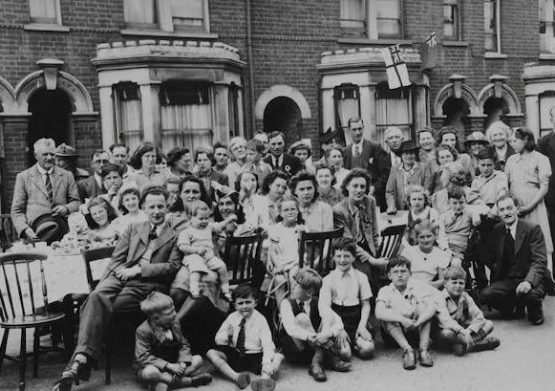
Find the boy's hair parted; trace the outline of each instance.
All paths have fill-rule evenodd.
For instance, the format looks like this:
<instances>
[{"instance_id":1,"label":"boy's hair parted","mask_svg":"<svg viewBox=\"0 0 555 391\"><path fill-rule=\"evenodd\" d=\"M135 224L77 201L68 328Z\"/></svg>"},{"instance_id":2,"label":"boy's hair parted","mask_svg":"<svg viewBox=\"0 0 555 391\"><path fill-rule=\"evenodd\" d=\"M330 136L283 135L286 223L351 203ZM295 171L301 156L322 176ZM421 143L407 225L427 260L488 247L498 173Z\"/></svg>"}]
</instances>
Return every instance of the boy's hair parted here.
<instances>
[{"instance_id":1,"label":"boy's hair parted","mask_svg":"<svg viewBox=\"0 0 555 391\"><path fill-rule=\"evenodd\" d=\"M444 280L459 280L461 279L466 281L467 274L465 270L462 267L458 266L449 266L444 272Z\"/></svg>"},{"instance_id":2,"label":"boy's hair parted","mask_svg":"<svg viewBox=\"0 0 555 391\"><path fill-rule=\"evenodd\" d=\"M356 257L356 242L352 239L344 237L342 237L334 240L333 245L333 249L334 253L338 251L346 251L352 254L353 257Z\"/></svg>"},{"instance_id":3,"label":"boy's hair parted","mask_svg":"<svg viewBox=\"0 0 555 391\"><path fill-rule=\"evenodd\" d=\"M388 272L394 268L397 267L402 266L406 266L410 272L411 268L411 263L408 259L403 256L395 256L397 257L392 257L388 262L386 268L386 272Z\"/></svg>"},{"instance_id":4,"label":"boy's hair parted","mask_svg":"<svg viewBox=\"0 0 555 391\"><path fill-rule=\"evenodd\" d=\"M314 269L308 268L304 268L297 271L293 278L296 283L304 290L308 291L312 291L313 293L317 293L320 291L322 284L322 277Z\"/></svg>"},{"instance_id":5,"label":"boy's hair parted","mask_svg":"<svg viewBox=\"0 0 555 391\"><path fill-rule=\"evenodd\" d=\"M232 295L232 299L234 303L237 299L245 299L251 297L255 299L256 300L257 293L256 289L247 284L241 284L234 289Z\"/></svg>"},{"instance_id":6,"label":"boy's hair parted","mask_svg":"<svg viewBox=\"0 0 555 391\"><path fill-rule=\"evenodd\" d=\"M170 308L173 308L174 306L173 300L167 295L157 291L152 291L140 304L140 308L142 312L144 312L149 319L158 313Z\"/></svg>"}]
</instances>

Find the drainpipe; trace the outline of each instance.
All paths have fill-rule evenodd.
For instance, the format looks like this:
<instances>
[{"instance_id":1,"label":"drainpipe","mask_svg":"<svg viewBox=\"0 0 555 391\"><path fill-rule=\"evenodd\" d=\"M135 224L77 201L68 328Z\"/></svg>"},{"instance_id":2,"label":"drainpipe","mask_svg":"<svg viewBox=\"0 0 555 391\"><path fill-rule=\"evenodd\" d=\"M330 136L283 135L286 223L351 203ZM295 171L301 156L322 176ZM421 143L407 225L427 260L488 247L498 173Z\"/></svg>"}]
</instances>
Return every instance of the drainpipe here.
<instances>
[{"instance_id":1,"label":"drainpipe","mask_svg":"<svg viewBox=\"0 0 555 391\"><path fill-rule=\"evenodd\" d=\"M254 135L256 131L255 124L255 101L254 78L254 61L252 45L252 36L251 13L251 0L246 0L246 8L247 30L247 60L249 84L250 117L250 121L251 135Z\"/></svg>"}]
</instances>

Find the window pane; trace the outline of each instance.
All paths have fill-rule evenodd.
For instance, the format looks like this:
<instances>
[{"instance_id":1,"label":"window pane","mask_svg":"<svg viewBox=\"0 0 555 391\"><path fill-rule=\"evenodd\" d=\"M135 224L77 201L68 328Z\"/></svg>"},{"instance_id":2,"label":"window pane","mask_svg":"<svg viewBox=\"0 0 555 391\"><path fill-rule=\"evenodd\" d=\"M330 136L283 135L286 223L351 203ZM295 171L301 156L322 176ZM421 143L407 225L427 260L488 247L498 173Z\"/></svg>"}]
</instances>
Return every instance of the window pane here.
<instances>
[{"instance_id":1,"label":"window pane","mask_svg":"<svg viewBox=\"0 0 555 391\"><path fill-rule=\"evenodd\" d=\"M386 84L379 84L376 96L376 125L377 133L375 136L377 141L384 145L384 131L389 126L395 126L400 128L403 132L404 138L407 140L411 139L411 129L413 120L412 111L412 103L410 89L405 89L389 90Z\"/></svg>"},{"instance_id":2,"label":"window pane","mask_svg":"<svg viewBox=\"0 0 555 391\"><path fill-rule=\"evenodd\" d=\"M485 0L484 5L484 21L485 43L485 49L495 51L497 50L497 36L496 29L497 31L496 22L496 9L495 0Z\"/></svg>"},{"instance_id":3,"label":"window pane","mask_svg":"<svg viewBox=\"0 0 555 391\"><path fill-rule=\"evenodd\" d=\"M204 4L204 0L171 0L171 13L174 26L179 27L179 26L186 27L201 28L205 25Z\"/></svg>"},{"instance_id":4,"label":"window pane","mask_svg":"<svg viewBox=\"0 0 555 391\"><path fill-rule=\"evenodd\" d=\"M400 25L400 17L399 0L376 0L377 24L378 36L400 36L401 32Z\"/></svg>"},{"instance_id":5,"label":"window pane","mask_svg":"<svg viewBox=\"0 0 555 391\"><path fill-rule=\"evenodd\" d=\"M50 23L57 23L57 11L56 0L29 0L29 8L30 16L31 20L35 22Z\"/></svg>"},{"instance_id":6,"label":"window pane","mask_svg":"<svg viewBox=\"0 0 555 391\"><path fill-rule=\"evenodd\" d=\"M155 0L124 0L124 18L127 23L136 24L156 24Z\"/></svg>"},{"instance_id":7,"label":"window pane","mask_svg":"<svg viewBox=\"0 0 555 391\"><path fill-rule=\"evenodd\" d=\"M116 107L116 111L117 135L119 140L129 146L130 150L134 150L143 140L142 118L142 109L138 85L131 83L123 83L115 87Z\"/></svg>"}]
</instances>

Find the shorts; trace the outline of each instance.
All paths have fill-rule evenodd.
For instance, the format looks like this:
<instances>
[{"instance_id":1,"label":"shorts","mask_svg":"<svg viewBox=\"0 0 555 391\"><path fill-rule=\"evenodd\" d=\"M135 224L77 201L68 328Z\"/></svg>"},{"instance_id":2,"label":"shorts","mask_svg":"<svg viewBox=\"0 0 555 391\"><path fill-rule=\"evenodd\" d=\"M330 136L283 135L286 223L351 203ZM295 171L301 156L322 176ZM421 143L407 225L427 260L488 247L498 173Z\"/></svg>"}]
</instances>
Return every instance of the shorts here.
<instances>
[{"instance_id":1,"label":"shorts","mask_svg":"<svg viewBox=\"0 0 555 391\"><path fill-rule=\"evenodd\" d=\"M263 353L242 353L235 349L231 347L227 346L216 346L214 349L224 353L227 359L226 361L233 370L237 372L251 372L258 375L262 372L262 363Z\"/></svg>"},{"instance_id":2,"label":"shorts","mask_svg":"<svg viewBox=\"0 0 555 391\"><path fill-rule=\"evenodd\" d=\"M188 268L190 272L209 273L211 269L213 271L226 270L226 266L224 262L219 258L214 256L207 260L201 256L197 254L191 254L184 257L182 264Z\"/></svg>"},{"instance_id":3,"label":"shorts","mask_svg":"<svg viewBox=\"0 0 555 391\"><path fill-rule=\"evenodd\" d=\"M356 335L361 316L362 305L348 306L343 306L332 304L332 310L338 314L341 318L343 322L345 331L348 335L352 345L356 342Z\"/></svg>"}]
</instances>

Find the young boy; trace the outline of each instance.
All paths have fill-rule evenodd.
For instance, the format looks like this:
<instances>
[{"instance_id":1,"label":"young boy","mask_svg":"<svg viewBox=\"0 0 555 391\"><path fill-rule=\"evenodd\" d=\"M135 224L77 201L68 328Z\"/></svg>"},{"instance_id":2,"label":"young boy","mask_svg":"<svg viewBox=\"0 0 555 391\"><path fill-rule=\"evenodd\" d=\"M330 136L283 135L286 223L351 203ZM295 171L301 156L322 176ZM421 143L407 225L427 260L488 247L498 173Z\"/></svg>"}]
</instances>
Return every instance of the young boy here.
<instances>
[{"instance_id":1,"label":"young boy","mask_svg":"<svg viewBox=\"0 0 555 391\"><path fill-rule=\"evenodd\" d=\"M469 351L475 351L492 350L499 346L500 342L496 337L487 337L493 330L493 324L490 320L486 320L482 312L471 297L465 290L466 274L465 270L457 266L447 268L444 274L445 288L440 294L442 298L439 302L437 319L432 330L432 338L438 345L447 349L451 348L455 354L460 356Z\"/></svg>"},{"instance_id":2,"label":"young boy","mask_svg":"<svg viewBox=\"0 0 555 391\"><path fill-rule=\"evenodd\" d=\"M370 301L372 293L368 279L365 274L353 268L353 264L357 249L356 244L351 238L339 238L334 244L334 260L336 268L323 279L322 287L319 298L319 310L322 315L331 309L340 316L347 334L350 340L351 347L362 360L372 358L374 353L374 344L372 335L368 328L368 322L371 309Z\"/></svg>"},{"instance_id":3,"label":"young boy","mask_svg":"<svg viewBox=\"0 0 555 391\"><path fill-rule=\"evenodd\" d=\"M417 356L413 346L418 339L420 364L425 367L433 367L433 360L429 350L431 320L437 310L434 301L434 295L438 295L438 291L424 283L414 280L410 278L411 270L410 261L401 256L389 260L386 270L391 283L380 290L376 299L375 317L382 322L382 333L385 341L390 336L403 351L403 368L407 370L415 369Z\"/></svg>"},{"instance_id":4,"label":"young boy","mask_svg":"<svg viewBox=\"0 0 555 391\"><path fill-rule=\"evenodd\" d=\"M206 356L223 375L237 384L240 389L245 389L250 383L253 391L273 391L275 383L272 377L276 375L284 355L275 352L275 348L269 326L264 316L255 310L256 302L256 291L248 285L240 285L233 291L233 300L236 311L229 315L218 331L215 337L216 348L209 350ZM261 378L251 381L249 372L261 374Z\"/></svg>"},{"instance_id":5,"label":"young boy","mask_svg":"<svg viewBox=\"0 0 555 391\"><path fill-rule=\"evenodd\" d=\"M176 315L172 298L162 293L154 291L146 299L141 302L140 309L149 317L136 329L135 362L136 373L141 380L154 384L156 391L166 391L170 386L179 387L184 387L205 385L211 382L212 378L206 373L192 375L202 365L202 358L196 355L191 357L189 344L181 332L179 324L176 320Z\"/></svg>"},{"instance_id":6,"label":"young boy","mask_svg":"<svg viewBox=\"0 0 555 391\"><path fill-rule=\"evenodd\" d=\"M508 192L508 182L507 175L503 172L494 169L495 165L493 154L493 152L489 150L483 150L478 155L478 167L480 175L474 178L471 187L471 194L478 196L490 209L494 206L499 195Z\"/></svg>"},{"instance_id":7,"label":"young boy","mask_svg":"<svg viewBox=\"0 0 555 391\"><path fill-rule=\"evenodd\" d=\"M322 285L322 277L313 269L306 268L298 271L294 276L289 299L281 301L280 314L283 326L282 334L280 338L284 353L290 361L298 363L310 363L309 374L317 381L322 382L328 380L322 366L325 358L327 364L336 371L345 372L349 370L350 348L347 343L347 336L343 328L343 323L337 314L329 310L325 313L320 313L318 306L318 294Z\"/></svg>"}]
</instances>

